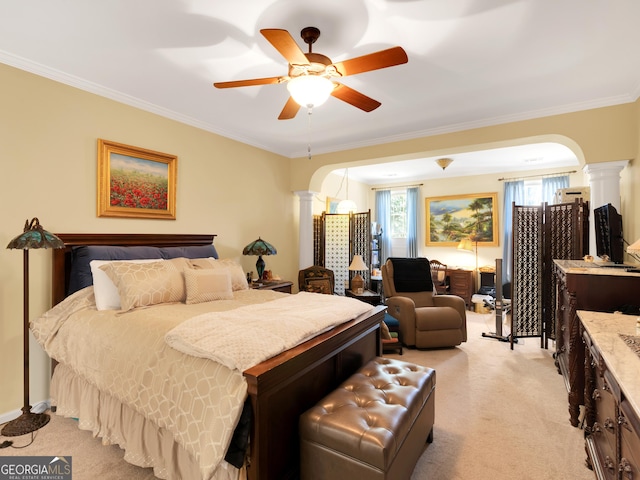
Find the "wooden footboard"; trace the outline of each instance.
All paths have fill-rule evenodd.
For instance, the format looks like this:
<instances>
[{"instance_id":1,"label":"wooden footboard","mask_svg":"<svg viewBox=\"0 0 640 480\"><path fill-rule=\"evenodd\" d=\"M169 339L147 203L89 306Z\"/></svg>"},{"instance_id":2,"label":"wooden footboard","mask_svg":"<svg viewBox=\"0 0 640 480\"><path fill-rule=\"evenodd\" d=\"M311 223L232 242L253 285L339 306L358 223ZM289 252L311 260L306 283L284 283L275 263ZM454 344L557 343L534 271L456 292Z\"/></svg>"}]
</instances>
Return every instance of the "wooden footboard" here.
<instances>
[{"instance_id":1,"label":"wooden footboard","mask_svg":"<svg viewBox=\"0 0 640 480\"><path fill-rule=\"evenodd\" d=\"M250 449L250 463L247 470L249 480L286 479L299 478L299 445L298 426L299 416L332 391L364 364L381 353L380 323L387 307L376 307L372 314L364 315L266 361L244 372L254 413Z\"/></svg>"}]
</instances>

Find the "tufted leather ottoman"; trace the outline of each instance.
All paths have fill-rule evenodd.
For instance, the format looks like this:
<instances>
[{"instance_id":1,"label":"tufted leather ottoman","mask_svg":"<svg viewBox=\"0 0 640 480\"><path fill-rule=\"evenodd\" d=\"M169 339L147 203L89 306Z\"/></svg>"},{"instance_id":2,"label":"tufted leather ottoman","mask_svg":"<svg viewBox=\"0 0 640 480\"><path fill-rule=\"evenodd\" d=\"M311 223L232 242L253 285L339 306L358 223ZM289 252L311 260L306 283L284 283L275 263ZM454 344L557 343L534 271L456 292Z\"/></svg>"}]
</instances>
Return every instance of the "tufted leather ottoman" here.
<instances>
[{"instance_id":1,"label":"tufted leather ottoman","mask_svg":"<svg viewBox=\"0 0 640 480\"><path fill-rule=\"evenodd\" d=\"M424 444L433 440L435 390L436 370L394 359L378 357L365 365L315 406L300 417L301 479L306 480L318 479L327 480L385 479L392 480L409 479L424 448Z\"/></svg>"}]
</instances>

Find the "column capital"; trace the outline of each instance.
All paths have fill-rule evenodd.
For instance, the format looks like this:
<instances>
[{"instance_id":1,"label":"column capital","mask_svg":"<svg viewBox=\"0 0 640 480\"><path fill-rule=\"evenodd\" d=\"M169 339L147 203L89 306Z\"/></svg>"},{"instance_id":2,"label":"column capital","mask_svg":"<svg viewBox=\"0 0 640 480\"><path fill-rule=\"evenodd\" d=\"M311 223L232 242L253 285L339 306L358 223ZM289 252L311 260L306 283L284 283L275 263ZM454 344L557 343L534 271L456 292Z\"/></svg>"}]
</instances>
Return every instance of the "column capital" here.
<instances>
[{"instance_id":1,"label":"column capital","mask_svg":"<svg viewBox=\"0 0 640 480\"><path fill-rule=\"evenodd\" d=\"M601 162L597 163L587 164L583 167L583 172L588 175L608 174L619 173L628 165L629 161L627 160L621 160L623 161Z\"/></svg>"}]
</instances>

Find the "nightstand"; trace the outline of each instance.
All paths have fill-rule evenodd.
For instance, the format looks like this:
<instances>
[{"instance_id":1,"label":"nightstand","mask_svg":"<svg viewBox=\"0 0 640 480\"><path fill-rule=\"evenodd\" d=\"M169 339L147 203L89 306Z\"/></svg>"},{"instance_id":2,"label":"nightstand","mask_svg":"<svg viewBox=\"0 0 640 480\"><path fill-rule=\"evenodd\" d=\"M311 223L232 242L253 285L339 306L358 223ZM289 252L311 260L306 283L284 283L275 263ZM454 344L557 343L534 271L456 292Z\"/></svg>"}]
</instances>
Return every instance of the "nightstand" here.
<instances>
[{"instance_id":1,"label":"nightstand","mask_svg":"<svg viewBox=\"0 0 640 480\"><path fill-rule=\"evenodd\" d=\"M271 290L291 294L292 292L292 281L276 280L275 281L253 282L250 284L250 288L254 289Z\"/></svg>"},{"instance_id":2,"label":"nightstand","mask_svg":"<svg viewBox=\"0 0 640 480\"><path fill-rule=\"evenodd\" d=\"M370 290L365 290L361 293L356 293L351 290L345 290L345 296L355 298L357 299L375 306L381 304L381 298L380 294Z\"/></svg>"}]
</instances>

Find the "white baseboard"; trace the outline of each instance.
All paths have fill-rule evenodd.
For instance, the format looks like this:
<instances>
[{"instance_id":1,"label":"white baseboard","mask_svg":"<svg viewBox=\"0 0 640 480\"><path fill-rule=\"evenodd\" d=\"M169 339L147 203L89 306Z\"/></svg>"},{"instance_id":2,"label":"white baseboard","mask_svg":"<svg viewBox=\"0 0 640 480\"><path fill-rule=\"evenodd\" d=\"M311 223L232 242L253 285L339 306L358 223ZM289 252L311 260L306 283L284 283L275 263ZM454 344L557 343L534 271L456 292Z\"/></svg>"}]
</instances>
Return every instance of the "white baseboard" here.
<instances>
[{"instance_id":1,"label":"white baseboard","mask_svg":"<svg viewBox=\"0 0 640 480\"><path fill-rule=\"evenodd\" d=\"M1 425L15 419L23 413L21 409L11 411L0 414L0 425ZM46 411L50 408L50 400L45 400L37 403L33 406L31 410L34 413L42 413Z\"/></svg>"},{"instance_id":2,"label":"white baseboard","mask_svg":"<svg viewBox=\"0 0 640 480\"><path fill-rule=\"evenodd\" d=\"M22 413L21 410L13 410L13 411L0 414L0 425L4 424L18 417Z\"/></svg>"}]
</instances>

